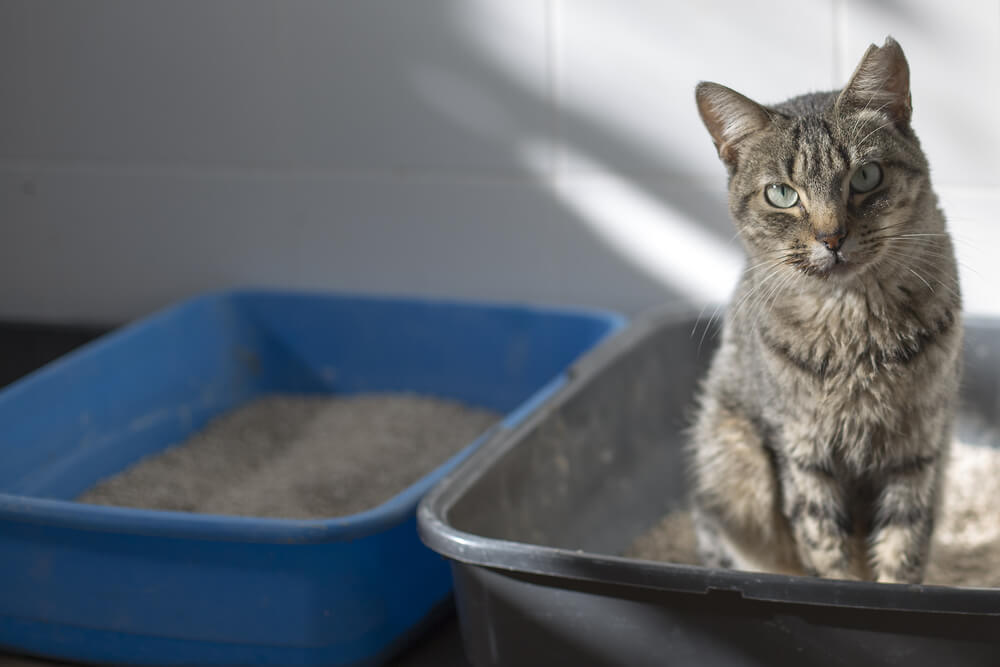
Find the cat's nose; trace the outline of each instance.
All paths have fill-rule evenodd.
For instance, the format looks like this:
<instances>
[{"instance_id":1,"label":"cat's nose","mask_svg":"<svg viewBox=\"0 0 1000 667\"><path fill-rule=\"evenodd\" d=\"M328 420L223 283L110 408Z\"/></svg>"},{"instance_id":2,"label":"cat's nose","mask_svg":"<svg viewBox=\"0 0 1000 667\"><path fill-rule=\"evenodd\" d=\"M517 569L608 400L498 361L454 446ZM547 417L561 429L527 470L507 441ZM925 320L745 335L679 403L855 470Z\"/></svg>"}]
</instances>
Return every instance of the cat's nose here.
<instances>
[{"instance_id":1,"label":"cat's nose","mask_svg":"<svg viewBox=\"0 0 1000 667\"><path fill-rule=\"evenodd\" d=\"M843 227L839 227L831 232L816 232L815 236L816 240L820 242L824 245L832 252L838 251L847 235L847 230Z\"/></svg>"}]
</instances>

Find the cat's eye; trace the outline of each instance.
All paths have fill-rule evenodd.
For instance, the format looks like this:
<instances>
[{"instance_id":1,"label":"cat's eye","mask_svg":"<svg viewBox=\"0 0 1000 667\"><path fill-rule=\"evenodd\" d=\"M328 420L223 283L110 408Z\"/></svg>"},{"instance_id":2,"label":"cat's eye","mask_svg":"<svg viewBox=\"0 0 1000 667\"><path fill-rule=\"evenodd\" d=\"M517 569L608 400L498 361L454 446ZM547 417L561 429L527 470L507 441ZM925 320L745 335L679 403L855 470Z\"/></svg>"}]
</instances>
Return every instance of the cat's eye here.
<instances>
[{"instance_id":1,"label":"cat's eye","mask_svg":"<svg viewBox=\"0 0 1000 667\"><path fill-rule=\"evenodd\" d=\"M874 162L869 162L862 165L855 171L851 178L850 183L851 190L856 193L865 193L874 190L882 181L882 171L880 166Z\"/></svg>"},{"instance_id":2,"label":"cat's eye","mask_svg":"<svg viewBox=\"0 0 1000 667\"><path fill-rule=\"evenodd\" d=\"M765 189L765 199L772 205L778 208L789 208L793 206L799 201L799 195L795 190L786 184L781 183L769 184Z\"/></svg>"}]
</instances>

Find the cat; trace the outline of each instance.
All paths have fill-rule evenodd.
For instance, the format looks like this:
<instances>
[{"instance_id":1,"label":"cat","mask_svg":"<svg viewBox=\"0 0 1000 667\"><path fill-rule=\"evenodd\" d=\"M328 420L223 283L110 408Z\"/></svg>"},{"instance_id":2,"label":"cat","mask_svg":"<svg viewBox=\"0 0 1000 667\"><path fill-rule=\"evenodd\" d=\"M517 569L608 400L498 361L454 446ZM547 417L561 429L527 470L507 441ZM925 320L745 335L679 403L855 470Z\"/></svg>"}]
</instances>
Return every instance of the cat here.
<instances>
[{"instance_id":1,"label":"cat","mask_svg":"<svg viewBox=\"0 0 1000 667\"><path fill-rule=\"evenodd\" d=\"M803 95L766 107L722 85L703 81L696 86L696 105L728 172L729 207L749 262L723 318L721 341L700 388L690 438L691 498L701 562L706 566L835 578L914 583L922 581L951 438L961 372L962 304L952 243L930 182L927 160L912 129L908 63L899 44L889 36L881 47L870 46L843 90Z\"/></svg>"}]
</instances>

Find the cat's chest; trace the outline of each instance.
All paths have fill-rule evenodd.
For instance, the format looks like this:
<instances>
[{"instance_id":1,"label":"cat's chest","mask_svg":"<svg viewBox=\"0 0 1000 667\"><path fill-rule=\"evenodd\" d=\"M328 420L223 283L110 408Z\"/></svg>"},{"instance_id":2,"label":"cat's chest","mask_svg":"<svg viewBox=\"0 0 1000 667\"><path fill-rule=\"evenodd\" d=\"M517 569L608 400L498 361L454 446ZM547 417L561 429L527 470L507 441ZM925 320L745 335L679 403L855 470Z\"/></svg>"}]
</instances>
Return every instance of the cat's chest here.
<instances>
[{"instance_id":1,"label":"cat's chest","mask_svg":"<svg viewBox=\"0 0 1000 667\"><path fill-rule=\"evenodd\" d=\"M949 370L950 337L957 329L953 313L947 308L917 310L907 305L891 305L874 312L870 302L862 297L802 306L794 303L774 310L773 316L762 322L749 334L755 338L760 361L760 375L773 405L766 410L807 423L814 429L828 428L831 432L851 431L870 434L907 428L926 385L939 381Z\"/></svg>"},{"instance_id":2,"label":"cat's chest","mask_svg":"<svg viewBox=\"0 0 1000 667\"><path fill-rule=\"evenodd\" d=\"M927 365L936 363L933 349L955 330L955 314L947 308L916 308L905 302L881 303L875 309L867 296L855 294L819 302L792 301L774 309L772 316L758 325L752 332L763 351L768 369L800 393L819 393L829 400L839 396L846 400L884 399L886 390L912 390L911 383L927 371Z\"/></svg>"},{"instance_id":3,"label":"cat's chest","mask_svg":"<svg viewBox=\"0 0 1000 667\"><path fill-rule=\"evenodd\" d=\"M947 307L918 311L904 307L884 311L884 317L874 317L869 306L847 303L824 307L776 310L768 322L762 322L750 333L757 342L763 412L791 443L810 443L806 447L838 451L859 469L885 456L884 448L900 437L924 432L933 419L935 390L927 387L950 385L958 325Z\"/></svg>"}]
</instances>

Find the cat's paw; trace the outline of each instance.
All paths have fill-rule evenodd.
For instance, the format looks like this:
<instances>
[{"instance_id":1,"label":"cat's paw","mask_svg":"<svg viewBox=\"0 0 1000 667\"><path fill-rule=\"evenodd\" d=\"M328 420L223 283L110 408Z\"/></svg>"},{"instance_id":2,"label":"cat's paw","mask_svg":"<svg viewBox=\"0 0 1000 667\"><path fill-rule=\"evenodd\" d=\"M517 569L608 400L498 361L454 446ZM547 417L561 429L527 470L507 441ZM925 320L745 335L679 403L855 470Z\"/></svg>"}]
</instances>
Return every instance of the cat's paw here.
<instances>
[{"instance_id":1,"label":"cat's paw","mask_svg":"<svg viewBox=\"0 0 1000 667\"><path fill-rule=\"evenodd\" d=\"M875 579L877 583L912 584L918 584L922 583L924 573L900 568L889 571L877 572Z\"/></svg>"}]
</instances>

